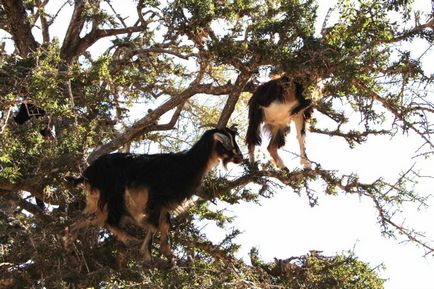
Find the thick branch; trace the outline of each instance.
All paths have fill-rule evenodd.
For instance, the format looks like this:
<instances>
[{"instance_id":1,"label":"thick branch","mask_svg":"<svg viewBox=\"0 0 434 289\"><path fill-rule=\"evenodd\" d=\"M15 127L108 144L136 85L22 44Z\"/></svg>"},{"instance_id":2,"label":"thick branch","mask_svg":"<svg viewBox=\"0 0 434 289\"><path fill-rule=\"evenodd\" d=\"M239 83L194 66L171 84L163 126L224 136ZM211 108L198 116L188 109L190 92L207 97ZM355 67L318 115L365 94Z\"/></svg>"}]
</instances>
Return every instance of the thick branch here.
<instances>
[{"instance_id":1,"label":"thick branch","mask_svg":"<svg viewBox=\"0 0 434 289\"><path fill-rule=\"evenodd\" d=\"M135 123L108 143L97 148L90 154L87 160L90 163L100 156L115 150L134 139L152 126L156 126L159 118L165 113L171 110L196 94L204 93L216 95L220 95L227 94L232 89L232 85L228 85L217 87L213 86L210 84L202 84L194 85L194 84L179 94L174 96L173 97L151 112L146 116Z\"/></svg>"},{"instance_id":2,"label":"thick branch","mask_svg":"<svg viewBox=\"0 0 434 289\"><path fill-rule=\"evenodd\" d=\"M38 45L31 32L31 26L25 10L24 4L22 0L1 0L1 2L7 15L8 25L8 32L10 32L12 36L16 46L19 52L20 56L26 57L37 49Z\"/></svg>"},{"instance_id":3,"label":"thick branch","mask_svg":"<svg viewBox=\"0 0 434 289\"><path fill-rule=\"evenodd\" d=\"M217 127L224 127L228 124L229 119L233 112L240 96L244 89L244 87L248 81L252 73L246 72L241 72L238 76L234 86L234 88L229 95L228 98L217 125Z\"/></svg>"},{"instance_id":4,"label":"thick branch","mask_svg":"<svg viewBox=\"0 0 434 289\"><path fill-rule=\"evenodd\" d=\"M2 118L0 120L0 134L3 134L4 130L5 131L9 118L11 114L12 108L12 106L10 106L7 110L7 112L3 111L2 114Z\"/></svg>"},{"instance_id":5,"label":"thick branch","mask_svg":"<svg viewBox=\"0 0 434 289\"><path fill-rule=\"evenodd\" d=\"M410 29L405 31L400 34L399 35L387 40L383 40L373 41L367 44L360 49L359 53L362 53L371 48L381 44L386 44L395 43L406 40L416 35L421 32L425 29L429 28L434 29L434 19L430 19L427 23L418 25Z\"/></svg>"},{"instance_id":6,"label":"thick branch","mask_svg":"<svg viewBox=\"0 0 434 289\"><path fill-rule=\"evenodd\" d=\"M319 102L315 107L315 111L316 110L325 115L337 123L341 124L347 122L348 120L344 113L342 112L337 112L335 111L330 107L323 102Z\"/></svg>"},{"instance_id":7,"label":"thick branch","mask_svg":"<svg viewBox=\"0 0 434 289\"><path fill-rule=\"evenodd\" d=\"M171 119L168 123L164 124L158 124L154 126L151 126L144 130L143 134L144 133L152 131L157 131L172 130L180 116L184 106L184 103L183 103L178 106Z\"/></svg>"},{"instance_id":8,"label":"thick branch","mask_svg":"<svg viewBox=\"0 0 434 289\"><path fill-rule=\"evenodd\" d=\"M132 26L134 27L129 27L117 29L98 29L94 30L90 33L78 41L76 49L71 53L75 56L78 55L82 53L88 48L94 44L97 41L102 38L112 36L129 33L139 32L144 30L146 28L142 26Z\"/></svg>"},{"instance_id":9,"label":"thick branch","mask_svg":"<svg viewBox=\"0 0 434 289\"><path fill-rule=\"evenodd\" d=\"M205 251L215 259L220 261L224 261L226 263L230 263L234 261L233 257L228 254L221 246L216 245L209 241L201 240L193 240L189 239L187 240L179 238L176 240L183 246L201 250Z\"/></svg>"},{"instance_id":10,"label":"thick branch","mask_svg":"<svg viewBox=\"0 0 434 289\"><path fill-rule=\"evenodd\" d=\"M85 7L85 0L75 0L75 4L73 12L62 46L61 51L61 55L63 59L69 61L75 56L74 52L76 49L80 40L80 32L82 31L83 27L85 21L82 15Z\"/></svg>"},{"instance_id":11,"label":"thick branch","mask_svg":"<svg viewBox=\"0 0 434 289\"><path fill-rule=\"evenodd\" d=\"M50 41L49 30L49 26L46 15L45 11L45 7L48 3L48 0L46 0L42 2L39 0L35 2L37 3L38 8L38 12L37 12L39 15L41 23L41 27L43 39L43 43L47 45Z\"/></svg>"},{"instance_id":12,"label":"thick branch","mask_svg":"<svg viewBox=\"0 0 434 289\"><path fill-rule=\"evenodd\" d=\"M8 194L12 192L23 191L31 192L33 196L34 195L38 197L42 198L42 193L39 194L37 193L34 194L34 192L41 192L40 188L37 186L32 182L31 181L23 183L14 183L2 181L0 179L0 197L6 194Z\"/></svg>"},{"instance_id":13,"label":"thick branch","mask_svg":"<svg viewBox=\"0 0 434 289\"><path fill-rule=\"evenodd\" d=\"M426 23L418 25L413 28L409 30L405 31L399 35L391 39L389 42L397 42L408 39L416 34L420 33L422 31L427 28L429 28L432 30L434 30L434 19L432 19Z\"/></svg>"}]
</instances>

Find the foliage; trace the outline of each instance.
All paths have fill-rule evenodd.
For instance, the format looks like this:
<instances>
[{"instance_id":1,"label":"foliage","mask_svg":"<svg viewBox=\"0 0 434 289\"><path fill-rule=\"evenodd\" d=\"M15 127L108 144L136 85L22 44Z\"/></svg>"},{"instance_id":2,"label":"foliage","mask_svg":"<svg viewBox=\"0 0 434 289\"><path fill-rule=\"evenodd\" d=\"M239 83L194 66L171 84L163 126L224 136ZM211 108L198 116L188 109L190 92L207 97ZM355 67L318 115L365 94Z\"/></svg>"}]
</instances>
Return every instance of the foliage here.
<instances>
[{"instance_id":1,"label":"foliage","mask_svg":"<svg viewBox=\"0 0 434 289\"><path fill-rule=\"evenodd\" d=\"M220 0L216 1L184 0L165 1L149 0L127 1L90 0L64 1L32 1L0 0L0 143L0 287L25 288L114 288L127 287L150 288L383 288L377 271L350 254L328 257L316 252L266 264L252 251L252 266L234 257L238 247L234 240L242 228L230 228L231 217L209 205L216 198L229 204L245 202L260 203L261 198L270 198L280 188L308 197L310 206L317 205L317 195L355 194L372 201L382 233L386 236L414 242L428 254L433 253L433 246L427 238L401 221L404 204L426 205L426 195L417 190L416 182L425 180L416 163L433 157L433 76L426 72L426 63L432 50L434 17L412 9L411 1L339 0L321 24L317 16L318 3L312 0ZM395 181L381 177L366 183L354 172L336 171L316 162L312 169L276 170L268 163L247 164L225 174L215 170L204 183L193 206L175 218L172 239L179 261L179 267L170 271L158 256L153 268L143 268L136 246L124 248L102 229L93 228L80 237L74 252L66 252L62 244L63 230L77 219L84 199L81 192L65 183L64 176L78 174L97 157L116 150L141 152L178 151L189 148L207 126L238 123L241 140L246 130L246 105L253 85L283 71L307 86L306 96L315 100L315 116L309 132L345 140L350 148L363 144L369 138L384 134L393 139L402 134L419 140L420 147L415 156L415 165L402 171ZM12 117L22 102L34 104L48 112L43 116L32 118L21 126ZM220 244L213 244L199 228L204 220L213 222L228 232ZM416 55L408 48L409 42L424 45L428 48ZM72 17L59 34L54 33L66 14ZM51 129L54 137L50 141L39 133L44 128ZM321 98L314 97L320 82L324 87ZM43 200L47 207L42 208L33 202L33 197ZM129 229L138 236L144 233L134 227Z\"/></svg>"}]
</instances>

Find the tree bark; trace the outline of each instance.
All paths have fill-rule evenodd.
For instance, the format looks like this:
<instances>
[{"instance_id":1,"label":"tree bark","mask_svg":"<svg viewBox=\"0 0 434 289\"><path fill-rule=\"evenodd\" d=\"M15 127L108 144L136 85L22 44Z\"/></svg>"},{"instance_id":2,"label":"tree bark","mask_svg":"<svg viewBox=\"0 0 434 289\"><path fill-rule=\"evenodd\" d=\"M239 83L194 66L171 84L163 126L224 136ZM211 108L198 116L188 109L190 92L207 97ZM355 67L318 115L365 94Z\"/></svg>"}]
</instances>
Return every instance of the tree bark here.
<instances>
[{"instance_id":1,"label":"tree bark","mask_svg":"<svg viewBox=\"0 0 434 289\"><path fill-rule=\"evenodd\" d=\"M20 56L26 57L37 49L39 45L34 38L31 32L31 26L22 0L1 0L1 4L2 4L7 15L8 27L8 31L12 36Z\"/></svg>"},{"instance_id":2,"label":"tree bark","mask_svg":"<svg viewBox=\"0 0 434 289\"><path fill-rule=\"evenodd\" d=\"M234 88L229 95L228 98L217 125L217 127L225 127L227 124L235 108L236 103L237 103L241 93L243 92L244 88L244 87L250 78L251 74L246 72L241 72L238 77L235 83Z\"/></svg>"},{"instance_id":3,"label":"tree bark","mask_svg":"<svg viewBox=\"0 0 434 289\"><path fill-rule=\"evenodd\" d=\"M85 0L75 0L75 4L72 16L62 45L61 52L61 56L66 62L70 62L74 56L74 52L77 48L80 42L80 36L79 36L85 22L82 16L85 6Z\"/></svg>"}]
</instances>

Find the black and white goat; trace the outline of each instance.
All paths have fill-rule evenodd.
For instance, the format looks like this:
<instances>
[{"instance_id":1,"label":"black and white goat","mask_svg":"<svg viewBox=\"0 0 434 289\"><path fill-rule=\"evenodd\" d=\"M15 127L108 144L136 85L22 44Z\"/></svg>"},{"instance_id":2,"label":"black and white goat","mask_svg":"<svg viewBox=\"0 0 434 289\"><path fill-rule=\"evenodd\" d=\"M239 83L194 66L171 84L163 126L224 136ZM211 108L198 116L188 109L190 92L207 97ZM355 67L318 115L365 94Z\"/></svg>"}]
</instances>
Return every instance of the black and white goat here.
<instances>
[{"instance_id":1,"label":"black and white goat","mask_svg":"<svg viewBox=\"0 0 434 289\"><path fill-rule=\"evenodd\" d=\"M225 167L230 161L237 164L243 161L241 152L235 140L236 131L225 128L208 130L192 148L185 152L147 155L143 154L115 153L102 156L96 160L85 170L80 178L74 179L76 184L83 183L87 193L87 204L83 213L87 216L84 221L78 222L72 225L65 239L65 245L69 247L77 237L80 229L93 225L104 226L126 245L137 240L120 228L124 220L130 220L148 231L141 247L146 262L151 261L151 248L153 234L160 231L160 251L172 263L174 262L168 238L168 234L170 223L170 212L175 209L194 194L204 177L221 159Z\"/></svg>"},{"instance_id":2,"label":"black and white goat","mask_svg":"<svg viewBox=\"0 0 434 289\"><path fill-rule=\"evenodd\" d=\"M257 87L248 103L249 107L249 123L245 141L248 147L250 160L254 164L254 150L256 145L260 145L262 141L260 129L262 122L264 130L270 134L270 141L267 148L272 158L275 165L280 168L285 168L284 164L277 152L277 149L285 145L285 136L290 132L290 123L294 120L300 150L301 164L306 168L310 168L310 162L307 158L305 150L305 139L306 121L311 117L312 111L312 100L304 98L303 93L304 89L302 85L287 76L283 76L264 83Z\"/></svg>"}]
</instances>

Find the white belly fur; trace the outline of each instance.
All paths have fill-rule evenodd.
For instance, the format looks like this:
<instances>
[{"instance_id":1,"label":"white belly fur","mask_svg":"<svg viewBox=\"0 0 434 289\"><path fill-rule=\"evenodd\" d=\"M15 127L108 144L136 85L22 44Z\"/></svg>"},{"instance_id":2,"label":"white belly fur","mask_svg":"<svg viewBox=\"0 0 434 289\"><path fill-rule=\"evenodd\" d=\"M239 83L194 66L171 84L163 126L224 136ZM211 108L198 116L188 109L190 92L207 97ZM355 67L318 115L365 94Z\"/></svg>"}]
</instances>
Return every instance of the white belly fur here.
<instances>
[{"instance_id":1,"label":"white belly fur","mask_svg":"<svg viewBox=\"0 0 434 289\"><path fill-rule=\"evenodd\" d=\"M276 126L286 126L290 123L291 119L290 113L296 104L296 102L286 103L273 102L267 107L263 107L264 115L264 122L271 125Z\"/></svg>"}]
</instances>

